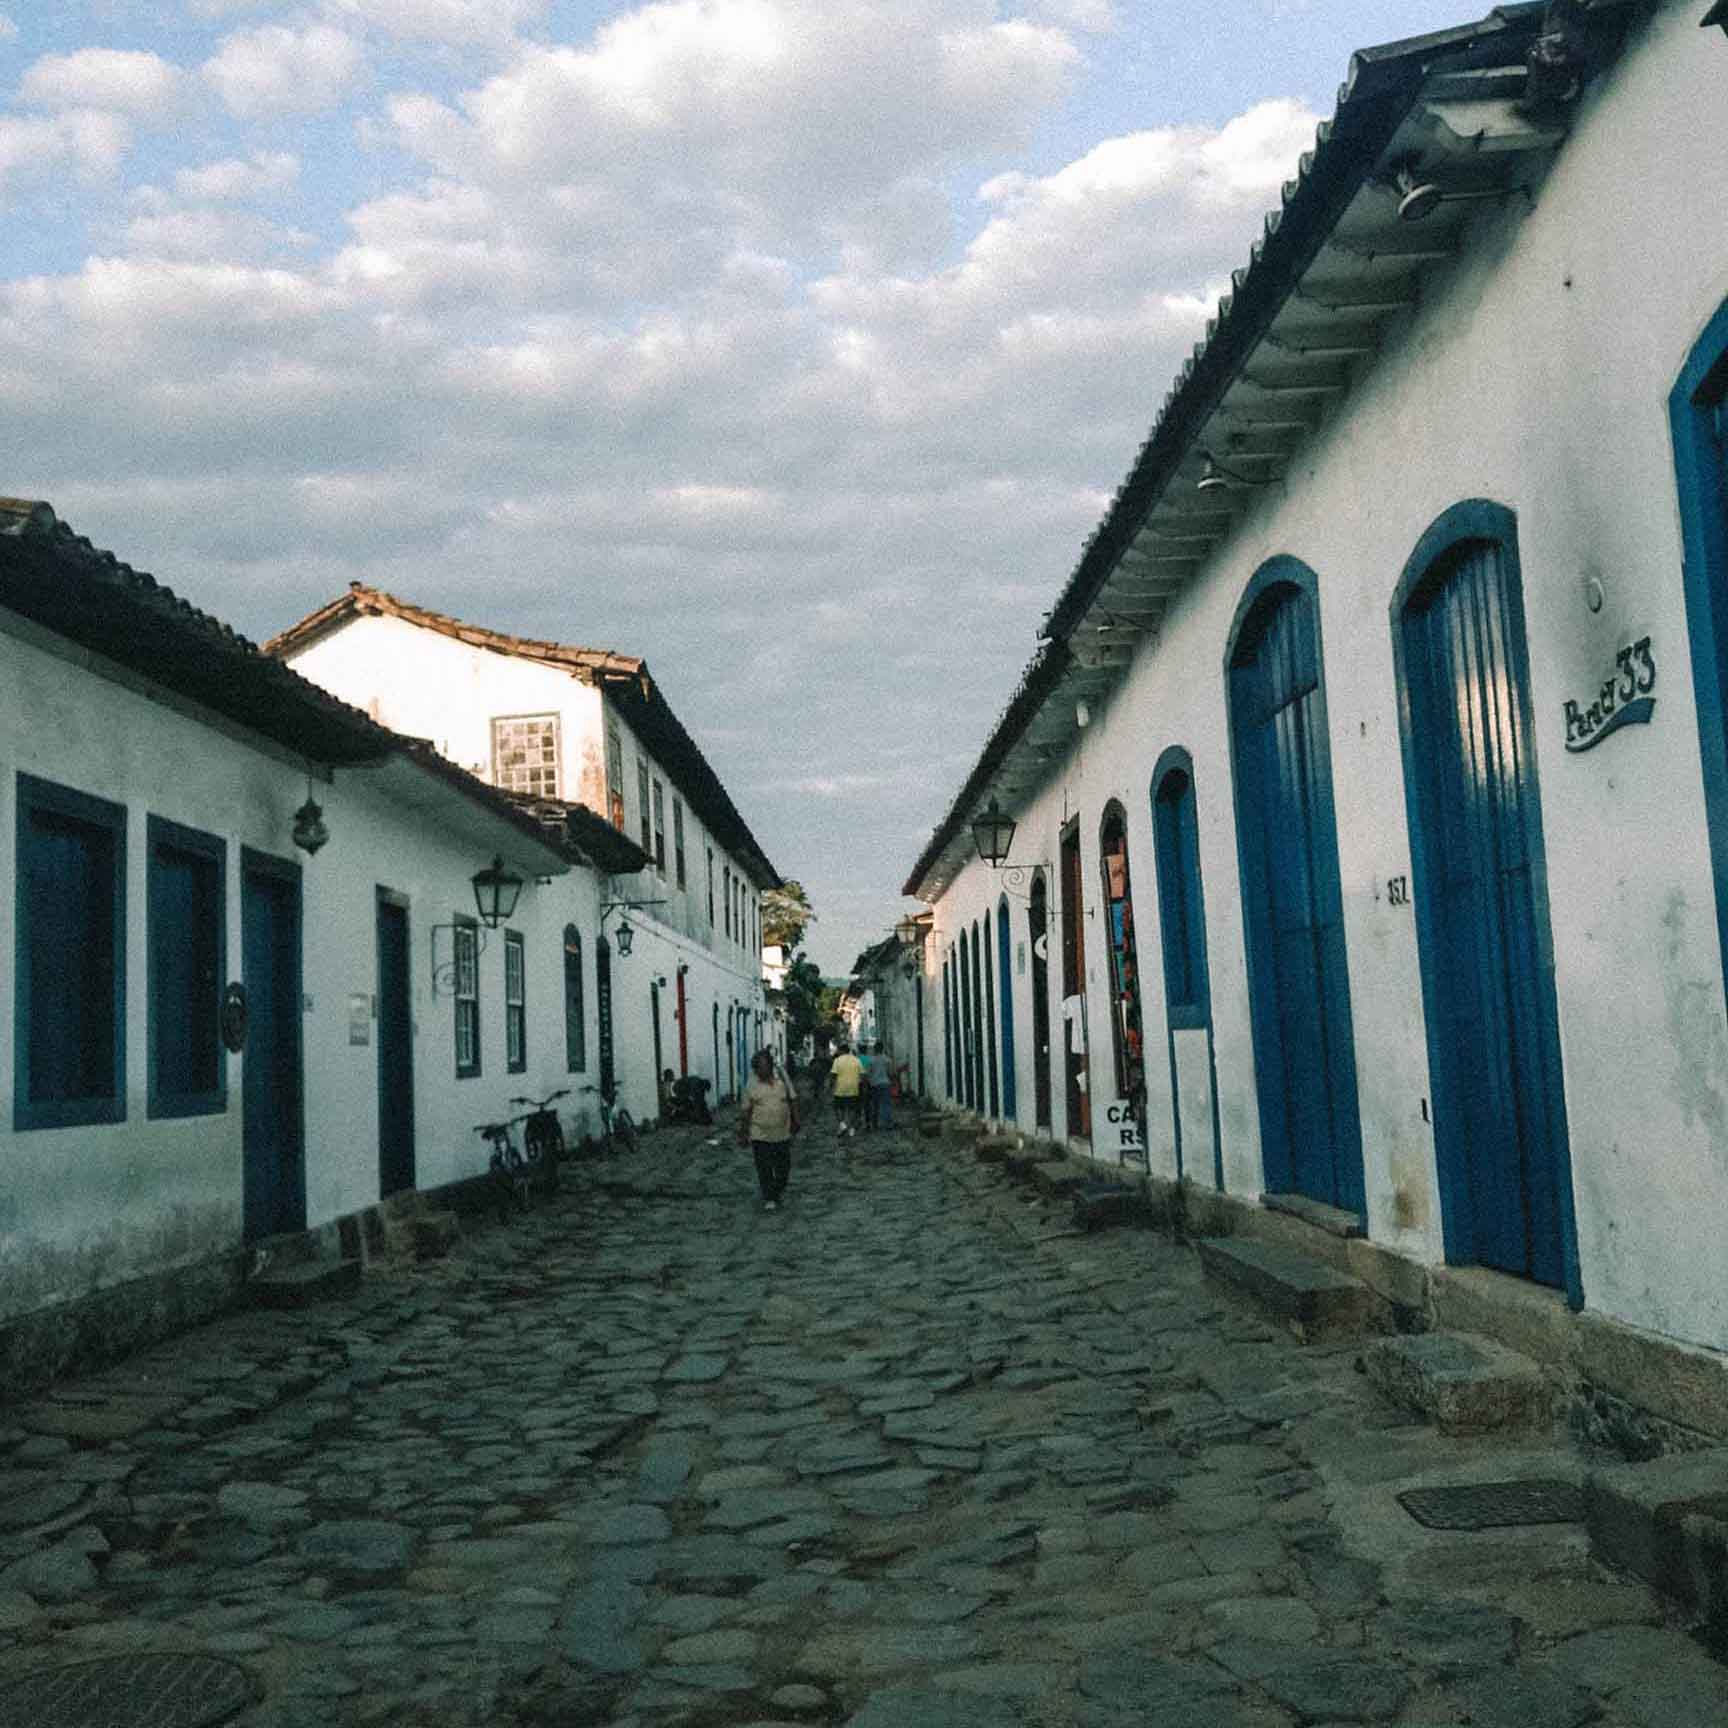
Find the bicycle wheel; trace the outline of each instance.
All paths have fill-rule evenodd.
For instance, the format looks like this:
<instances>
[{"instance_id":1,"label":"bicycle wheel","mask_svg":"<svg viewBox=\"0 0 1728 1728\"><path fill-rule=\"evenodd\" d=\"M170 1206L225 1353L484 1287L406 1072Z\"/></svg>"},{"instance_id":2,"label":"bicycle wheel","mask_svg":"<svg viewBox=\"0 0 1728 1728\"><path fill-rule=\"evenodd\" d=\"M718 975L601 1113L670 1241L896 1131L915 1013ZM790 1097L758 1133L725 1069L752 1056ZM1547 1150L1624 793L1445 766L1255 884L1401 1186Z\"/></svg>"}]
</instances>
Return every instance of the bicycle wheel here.
<instances>
[{"instance_id":1,"label":"bicycle wheel","mask_svg":"<svg viewBox=\"0 0 1728 1728\"><path fill-rule=\"evenodd\" d=\"M527 1212L531 1203L531 1185L532 1165L512 1146L507 1157L508 1174L516 1209Z\"/></svg>"},{"instance_id":2,"label":"bicycle wheel","mask_svg":"<svg viewBox=\"0 0 1728 1728\"><path fill-rule=\"evenodd\" d=\"M639 1145L636 1125L627 1109L621 1107L614 1112L612 1122L613 1141L624 1150L633 1153L637 1151Z\"/></svg>"}]
</instances>

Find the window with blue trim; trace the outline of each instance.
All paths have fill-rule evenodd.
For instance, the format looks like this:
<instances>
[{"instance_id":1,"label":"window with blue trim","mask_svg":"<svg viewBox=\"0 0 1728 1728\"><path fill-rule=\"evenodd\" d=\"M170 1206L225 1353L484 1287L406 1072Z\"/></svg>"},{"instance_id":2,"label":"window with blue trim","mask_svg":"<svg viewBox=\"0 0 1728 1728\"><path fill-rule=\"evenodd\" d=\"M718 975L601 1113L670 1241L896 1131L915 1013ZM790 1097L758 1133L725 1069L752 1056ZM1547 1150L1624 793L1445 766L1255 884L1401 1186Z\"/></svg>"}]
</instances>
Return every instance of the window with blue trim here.
<instances>
[{"instance_id":1,"label":"window with blue trim","mask_svg":"<svg viewBox=\"0 0 1728 1728\"><path fill-rule=\"evenodd\" d=\"M148 897L149 1010L148 1017L149 1069L147 1111L152 1118L219 1113L226 1108L225 1062L219 1027L220 1002L226 958L226 852L223 840L151 815L148 822Z\"/></svg>"},{"instance_id":2,"label":"window with blue trim","mask_svg":"<svg viewBox=\"0 0 1728 1728\"><path fill-rule=\"evenodd\" d=\"M1191 775L1184 766L1172 765L1155 780L1152 801L1155 857L1164 968L1167 1021L1174 1030L1201 1027L1208 1021L1208 992L1204 921L1194 788Z\"/></svg>"},{"instance_id":3,"label":"window with blue trim","mask_svg":"<svg viewBox=\"0 0 1728 1728\"><path fill-rule=\"evenodd\" d=\"M121 1121L125 1115L125 808L22 773L17 775L14 1128L21 1130Z\"/></svg>"},{"instance_id":4,"label":"window with blue trim","mask_svg":"<svg viewBox=\"0 0 1728 1728\"><path fill-rule=\"evenodd\" d=\"M524 938L518 931L506 931L504 942L506 1072L519 1073L526 1070L526 1015Z\"/></svg>"},{"instance_id":5,"label":"window with blue trim","mask_svg":"<svg viewBox=\"0 0 1728 1728\"><path fill-rule=\"evenodd\" d=\"M586 1067L585 1007L582 940L575 924L567 924L563 934L567 1069L571 1072L584 1072Z\"/></svg>"},{"instance_id":6,"label":"window with blue trim","mask_svg":"<svg viewBox=\"0 0 1728 1728\"><path fill-rule=\"evenodd\" d=\"M481 1072L479 985L479 935L475 920L458 913L453 920L453 970L455 1073L457 1078L477 1077Z\"/></svg>"}]
</instances>

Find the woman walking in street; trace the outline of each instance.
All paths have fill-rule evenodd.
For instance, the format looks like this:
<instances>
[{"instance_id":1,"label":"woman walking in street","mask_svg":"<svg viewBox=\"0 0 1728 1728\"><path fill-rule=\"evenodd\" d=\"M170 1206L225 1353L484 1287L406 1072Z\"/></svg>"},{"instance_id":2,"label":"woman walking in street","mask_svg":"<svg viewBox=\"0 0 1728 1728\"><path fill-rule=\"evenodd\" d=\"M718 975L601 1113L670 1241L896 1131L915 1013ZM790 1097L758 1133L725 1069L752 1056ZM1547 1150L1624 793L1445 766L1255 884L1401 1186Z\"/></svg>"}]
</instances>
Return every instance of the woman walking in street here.
<instances>
[{"instance_id":1,"label":"woman walking in street","mask_svg":"<svg viewBox=\"0 0 1728 1728\"><path fill-rule=\"evenodd\" d=\"M799 1126L798 1104L786 1077L776 1072L772 1052L761 1048L752 1057L752 1076L742 1095L738 1129L739 1143L749 1145L753 1154L764 1211L777 1211L789 1179L791 1142Z\"/></svg>"}]
</instances>

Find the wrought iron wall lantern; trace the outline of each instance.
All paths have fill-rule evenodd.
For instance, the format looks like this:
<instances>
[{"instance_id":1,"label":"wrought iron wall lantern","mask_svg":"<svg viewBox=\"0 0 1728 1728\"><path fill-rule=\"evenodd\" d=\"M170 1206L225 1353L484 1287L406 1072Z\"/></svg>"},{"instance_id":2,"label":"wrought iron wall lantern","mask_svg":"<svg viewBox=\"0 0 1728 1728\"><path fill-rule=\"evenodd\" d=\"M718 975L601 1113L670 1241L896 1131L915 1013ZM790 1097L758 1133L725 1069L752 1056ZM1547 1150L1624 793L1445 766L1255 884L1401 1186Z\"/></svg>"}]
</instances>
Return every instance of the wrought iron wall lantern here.
<instances>
[{"instance_id":1,"label":"wrought iron wall lantern","mask_svg":"<svg viewBox=\"0 0 1728 1728\"><path fill-rule=\"evenodd\" d=\"M474 932L476 964L486 948L485 931L506 923L514 916L524 884L524 878L504 866L501 856L495 855L491 864L476 872L470 880L480 927L466 923L448 922L431 926L433 948L432 979L434 995L446 993L454 988L457 968L456 931L463 928ZM448 957L440 960L439 949L441 936L449 944Z\"/></svg>"},{"instance_id":2,"label":"wrought iron wall lantern","mask_svg":"<svg viewBox=\"0 0 1728 1728\"><path fill-rule=\"evenodd\" d=\"M629 911L667 904L664 899L648 900L619 900L607 902L602 905L600 919L600 937L605 939L605 920L614 910L622 913L614 932L613 942L620 957L628 957L631 953L636 932L627 915Z\"/></svg>"},{"instance_id":3,"label":"wrought iron wall lantern","mask_svg":"<svg viewBox=\"0 0 1728 1728\"><path fill-rule=\"evenodd\" d=\"M329 840L329 829L322 816L322 809L313 796L313 774L309 765L307 771L307 795L303 804L296 810L292 819L291 839L294 846L314 857Z\"/></svg>"},{"instance_id":4,"label":"wrought iron wall lantern","mask_svg":"<svg viewBox=\"0 0 1728 1728\"><path fill-rule=\"evenodd\" d=\"M525 879L503 867L501 856L495 856L491 864L474 875L472 882L479 918L489 928L496 928L514 916Z\"/></svg>"},{"instance_id":5,"label":"wrought iron wall lantern","mask_svg":"<svg viewBox=\"0 0 1728 1728\"><path fill-rule=\"evenodd\" d=\"M979 858L993 867L1000 867L1007 861L1017 824L1013 818L1001 811L997 799L993 796L987 809L974 818L971 828Z\"/></svg>"}]
</instances>

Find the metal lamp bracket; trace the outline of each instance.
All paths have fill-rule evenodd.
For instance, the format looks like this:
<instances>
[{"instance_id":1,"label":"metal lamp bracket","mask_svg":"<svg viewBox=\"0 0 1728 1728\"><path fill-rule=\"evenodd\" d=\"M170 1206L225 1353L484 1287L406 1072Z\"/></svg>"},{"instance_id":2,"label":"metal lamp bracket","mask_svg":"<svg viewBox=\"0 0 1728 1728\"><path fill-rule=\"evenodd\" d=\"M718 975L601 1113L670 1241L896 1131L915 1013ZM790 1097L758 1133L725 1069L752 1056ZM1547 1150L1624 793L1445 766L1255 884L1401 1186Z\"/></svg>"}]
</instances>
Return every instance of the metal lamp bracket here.
<instances>
[{"instance_id":1,"label":"metal lamp bracket","mask_svg":"<svg viewBox=\"0 0 1728 1728\"><path fill-rule=\"evenodd\" d=\"M454 995L456 970L455 931L459 929L471 929L476 937L476 961L486 951L488 930L480 923L459 925L448 923L431 925L432 953L431 980L433 996Z\"/></svg>"}]
</instances>

